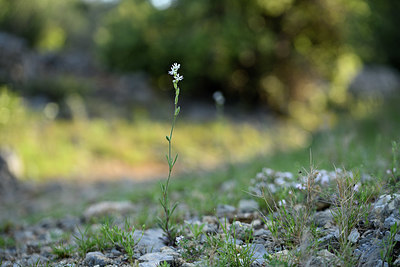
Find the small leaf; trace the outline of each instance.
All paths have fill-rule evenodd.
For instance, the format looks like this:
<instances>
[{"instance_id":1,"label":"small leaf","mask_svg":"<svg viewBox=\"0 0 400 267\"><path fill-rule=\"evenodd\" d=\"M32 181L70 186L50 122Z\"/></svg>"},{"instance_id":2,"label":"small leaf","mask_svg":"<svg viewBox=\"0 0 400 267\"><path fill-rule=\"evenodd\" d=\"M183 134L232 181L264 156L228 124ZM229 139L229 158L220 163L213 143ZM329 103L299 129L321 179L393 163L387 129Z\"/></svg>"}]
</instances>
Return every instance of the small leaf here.
<instances>
[{"instance_id":1,"label":"small leaf","mask_svg":"<svg viewBox=\"0 0 400 267\"><path fill-rule=\"evenodd\" d=\"M170 141L170 139L167 135L166 138L169 143Z\"/></svg>"},{"instance_id":2,"label":"small leaf","mask_svg":"<svg viewBox=\"0 0 400 267\"><path fill-rule=\"evenodd\" d=\"M173 162L173 164L174 166L176 162L178 157L178 155L177 153Z\"/></svg>"},{"instance_id":3,"label":"small leaf","mask_svg":"<svg viewBox=\"0 0 400 267\"><path fill-rule=\"evenodd\" d=\"M175 203L173 206L170 214L172 214L175 210L178 204L179 203Z\"/></svg>"}]
</instances>

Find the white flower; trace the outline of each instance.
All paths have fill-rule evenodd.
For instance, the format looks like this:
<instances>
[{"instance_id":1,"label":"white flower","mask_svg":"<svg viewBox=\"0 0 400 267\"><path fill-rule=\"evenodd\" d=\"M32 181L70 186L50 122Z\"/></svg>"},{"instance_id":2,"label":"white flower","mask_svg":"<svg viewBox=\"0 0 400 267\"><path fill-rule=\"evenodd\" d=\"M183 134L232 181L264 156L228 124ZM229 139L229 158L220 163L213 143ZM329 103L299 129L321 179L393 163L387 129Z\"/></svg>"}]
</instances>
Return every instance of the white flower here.
<instances>
[{"instance_id":1,"label":"white flower","mask_svg":"<svg viewBox=\"0 0 400 267\"><path fill-rule=\"evenodd\" d=\"M389 169L385 171L387 172L386 173L389 175L391 174L391 170Z\"/></svg>"},{"instance_id":2,"label":"white flower","mask_svg":"<svg viewBox=\"0 0 400 267\"><path fill-rule=\"evenodd\" d=\"M219 105L224 105L225 101L225 99L223 95L220 91L216 91L215 93L214 91L213 97L214 101Z\"/></svg>"},{"instance_id":3,"label":"white flower","mask_svg":"<svg viewBox=\"0 0 400 267\"><path fill-rule=\"evenodd\" d=\"M278 202L278 206L285 206L286 205L286 201L284 199L279 201Z\"/></svg>"},{"instance_id":4,"label":"white flower","mask_svg":"<svg viewBox=\"0 0 400 267\"><path fill-rule=\"evenodd\" d=\"M281 177L279 177L275 179L275 183L278 185L282 185L286 183L286 181Z\"/></svg>"},{"instance_id":5,"label":"white flower","mask_svg":"<svg viewBox=\"0 0 400 267\"><path fill-rule=\"evenodd\" d=\"M274 172L272 169L268 168L263 168L263 170L262 170L267 176L271 176Z\"/></svg>"},{"instance_id":6,"label":"white flower","mask_svg":"<svg viewBox=\"0 0 400 267\"><path fill-rule=\"evenodd\" d=\"M185 237L181 235L181 236L176 237L176 243L179 244L181 240L185 239L183 238Z\"/></svg>"},{"instance_id":7,"label":"white flower","mask_svg":"<svg viewBox=\"0 0 400 267\"><path fill-rule=\"evenodd\" d=\"M283 176L289 179L293 179L293 174L290 172L285 172L284 171Z\"/></svg>"},{"instance_id":8,"label":"white flower","mask_svg":"<svg viewBox=\"0 0 400 267\"><path fill-rule=\"evenodd\" d=\"M174 77L173 83L176 85L179 81L183 80L183 76L179 75L178 70L180 68L180 64L175 63L171 66L171 70L167 73L170 75Z\"/></svg>"},{"instance_id":9,"label":"white flower","mask_svg":"<svg viewBox=\"0 0 400 267\"><path fill-rule=\"evenodd\" d=\"M177 73L174 75L174 81L172 82L177 82L183 80L183 76L182 76Z\"/></svg>"},{"instance_id":10,"label":"white flower","mask_svg":"<svg viewBox=\"0 0 400 267\"><path fill-rule=\"evenodd\" d=\"M353 190L356 192L358 192L360 187L360 183L358 183L354 186Z\"/></svg>"},{"instance_id":11,"label":"white flower","mask_svg":"<svg viewBox=\"0 0 400 267\"><path fill-rule=\"evenodd\" d=\"M177 74L178 69L180 68L180 64L174 63L171 67L171 71L168 72L169 74L175 76L173 75Z\"/></svg>"},{"instance_id":12,"label":"white flower","mask_svg":"<svg viewBox=\"0 0 400 267\"><path fill-rule=\"evenodd\" d=\"M294 186L298 189L303 190L307 189L306 188L305 185L298 183Z\"/></svg>"}]
</instances>

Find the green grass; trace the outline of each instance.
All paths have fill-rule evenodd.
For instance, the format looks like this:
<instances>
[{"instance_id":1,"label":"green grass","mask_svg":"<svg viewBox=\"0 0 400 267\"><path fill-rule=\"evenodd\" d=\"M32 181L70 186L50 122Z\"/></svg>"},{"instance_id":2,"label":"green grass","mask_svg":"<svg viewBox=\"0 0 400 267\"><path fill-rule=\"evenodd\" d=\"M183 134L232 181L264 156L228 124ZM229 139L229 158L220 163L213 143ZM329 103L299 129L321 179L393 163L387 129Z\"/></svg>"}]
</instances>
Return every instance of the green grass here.
<instances>
[{"instance_id":1,"label":"green grass","mask_svg":"<svg viewBox=\"0 0 400 267\"><path fill-rule=\"evenodd\" d=\"M79 116L72 120L55 120L46 116L45 112L33 111L25 105L23 99L12 93L3 87L0 93L0 145L13 148L20 157L24 166L23 178L30 180L44 181L56 178L66 178L80 176L91 177L102 176L129 175L132 169L143 167L164 166L165 133L169 132L170 126L168 121L148 119L144 118L131 120L116 118L107 120L103 119L87 119ZM271 154L278 149L291 149L306 146L311 138L309 133L289 123L271 123L268 119L264 123L254 124L224 120L219 120L199 123L183 117L175 126L180 130L173 134L177 141L174 145L175 149L181 157L176 167L182 171L186 170L218 168L228 160L233 163L245 161L255 156ZM115 174L107 171L112 168L119 170ZM160 169L157 173L166 173Z\"/></svg>"}]
</instances>

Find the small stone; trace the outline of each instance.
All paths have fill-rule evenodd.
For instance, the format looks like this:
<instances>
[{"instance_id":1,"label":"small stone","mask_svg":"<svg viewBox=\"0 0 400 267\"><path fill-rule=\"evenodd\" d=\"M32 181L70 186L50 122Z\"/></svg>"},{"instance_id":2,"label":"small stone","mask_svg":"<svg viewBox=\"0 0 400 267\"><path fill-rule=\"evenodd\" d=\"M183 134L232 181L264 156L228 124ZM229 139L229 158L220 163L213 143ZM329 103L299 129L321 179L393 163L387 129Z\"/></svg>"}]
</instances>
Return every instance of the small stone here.
<instances>
[{"instance_id":1,"label":"small stone","mask_svg":"<svg viewBox=\"0 0 400 267\"><path fill-rule=\"evenodd\" d=\"M328 249L324 249L318 252L316 257L311 257L311 258L306 265L306 266L310 267L329 266L336 266L338 262L338 258L332 253L327 250Z\"/></svg>"},{"instance_id":2,"label":"small stone","mask_svg":"<svg viewBox=\"0 0 400 267\"><path fill-rule=\"evenodd\" d=\"M217 217L232 217L235 212L236 212L236 208L230 205L220 205L222 204L218 205L216 211Z\"/></svg>"},{"instance_id":3,"label":"small stone","mask_svg":"<svg viewBox=\"0 0 400 267\"><path fill-rule=\"evenodd\" d=\"M218 224L218 218L217 218L214 216L203 216L202 221L203 222L209 224Z\"/></svg>"},{"instance_id":4,"label":"small stone","mask_svg":"<svg viewBox=\"0 0 400 267\"><path fill-rule=\"evenodd\" d=\"M234 230L234 234L233 232L232 235L235 235L236 238L244 241L249 240L251 237L252 239L253 230L250 224L238 222L239 221L235 221L230 227L231 230Z\"/></svg>"},{"instance_id":5,"label":"small stone","mask_svg":"<svg viewBox=\"0 0 400 267\"><path fill-rule=\"evenodd\" d=\"M313 223L318 227L324 227L329 226L333 219L333 216L330 210L326 210L324 211L316 212L314 216Z\"/></svg>"},{"instance_id":6,"label":"small stone","mask_svg":"<svg viewBox=\"0 0 400 267\"><path fill-rule=\"evenodd\" d=\"M45 265L45 263L49 261L47 258L38 254L34 254L28 259L27 264L30 266L34 266Z\"/></svg>"},{"instance_id":7,"label":"small stone","mask_svg":"<svg viewBox=\"0 0 400 267\"><path fill-rule=\"evenodd\" d=\"M103 267L109 264L112 264L112 260L106 257L105 256L103 253L99 252L88 252L86 255L84 262L84 263L90 267L93 267L97 265L100 267Z\"/></svg>"},{"instance_id":8,"label":"small stone","mask_svg":"<svg viewBox=\"0 0 400 267\"><path fill-rule=\"evenodd\" d=\"M252 248L251 247L251 251L253 251L253 255L252 258L255 262L259 264L263 264L265 261L265 255L269 255L269 254L265 248L264 245L260 244L251 244Z\"/></svg>"},{"instance_id":9,"label":"small stone","mask_svg":"<svg viewBox=\"0 0 400 267\"><path fill-rule=\"evenodd\" d=\"M348 240L353 243L357 243L358 239L360 238L360 234L357 229L353 229L348 237Z\"/></svg>"},{"instance_id":10,"label":"small stone","mask_svg":"<svg viewBox=\"0 0 400 267\"><path fill-rule=\"evenodd\" d=\"M249 213L254 211L258 211L259 209L259 205L255 200L249 199L243 199L239 201L238 208L241 213Z\"/></svg>"},{"instance_id":11,"label":"small stone","mask_svg":"<svg viewBox=\"0 0 400 267\"><path fill-rule=\"evenodd\" d=\"M162 229L149 229L144 232L143 237L141 231L135 231L134 234L134 240L138 240L141 237L140 241L137 244L137 249L143 253L155 252L159 252L161 248L165 246L165 245L162 238L163 238L163 233Z\"/></svg>"},{"instance_id":12,"label":"small stone","mask_svg":"<svg viewBox=\"0 0 400 267\"><path fill-rule=\"evenodd\" d=\"M388 217L384 220L384 229L390 229L392 225L396 224L397 222L397 225L400 225L400 220L399 220L395 218L392 215Z\"/></svg>"},{"instance_id":13,"label":"small stone","mask_svg":"<svg viewBox=\"0 0 400 267\"><path fill-rule=\"evenodd\" d=\"M85 211L83 215L86 220L89 220L94 217L99 217L114 214L121 214L123 215L133 211L135 207L130 201L123 201L119 202L109 201L104 201L92 205L88 207Z\"/></svg>"},{"instance_id":14,"label":"small stone","mask_svg":"<svg viewBox=\"0 0 400 267\"><path fill-rule=\"evenodd\" d=\"M174 260L174 257L168 253L156 252L154 253L149 253L142 255L139 259L139 261L144 262L148 262L153 263L153 262L158 264L164 262L164 261L170 264L172 264Z\"/></svg>"},{"instance_id":15,"label":"small stone","mask_svg":"<svg viewBox=\"0 0 400 267\"><path fill-rule=\"evenodd\" d=\"M216 224L205 224L203 228L203 232L207 234L211 234L219 232L218 231L218 225Z\"/></svg>"}]
</instances>

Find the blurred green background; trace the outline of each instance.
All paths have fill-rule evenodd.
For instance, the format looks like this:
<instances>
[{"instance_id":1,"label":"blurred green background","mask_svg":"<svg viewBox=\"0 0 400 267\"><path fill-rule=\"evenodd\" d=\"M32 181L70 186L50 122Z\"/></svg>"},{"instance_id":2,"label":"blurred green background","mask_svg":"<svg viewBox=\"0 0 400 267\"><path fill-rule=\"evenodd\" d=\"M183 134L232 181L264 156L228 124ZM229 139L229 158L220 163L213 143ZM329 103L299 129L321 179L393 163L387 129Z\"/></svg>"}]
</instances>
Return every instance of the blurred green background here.
<instances>
[{"instance_id":1,"label":"blurred green background","mask_svg":"<svg viewBox=\"0 0 400 267\"><path fill-rule=\"evenodd\" d=\"M181 160L177 169L185 170L217 167L227 162L244 161L258 155L269 155L281 149L305 149L311 145L315 131L335 127L344 115L359 120L369 116L399 91L400 78L397 73L400 67L400 32L399 1L347 0L223 0L217 1L171 0L34 0L0 0L0 144L4 155L15 155L15 168L20 177L39 180L82 176L87 178L132 176L143 179L165 172L164 156L166 148L164 136L168 132L173 94L171 80L167 73L172 63L179 62L184 79L181 83L182 119L178 122L175 145ZM221 91L226 97L225 114L218 116L212 97L215 91Z\"/></svg>"}]
</instances>

